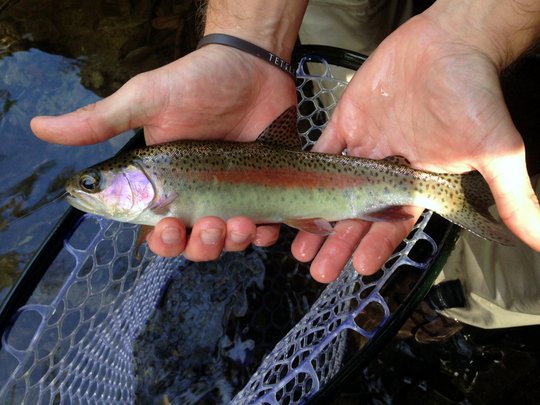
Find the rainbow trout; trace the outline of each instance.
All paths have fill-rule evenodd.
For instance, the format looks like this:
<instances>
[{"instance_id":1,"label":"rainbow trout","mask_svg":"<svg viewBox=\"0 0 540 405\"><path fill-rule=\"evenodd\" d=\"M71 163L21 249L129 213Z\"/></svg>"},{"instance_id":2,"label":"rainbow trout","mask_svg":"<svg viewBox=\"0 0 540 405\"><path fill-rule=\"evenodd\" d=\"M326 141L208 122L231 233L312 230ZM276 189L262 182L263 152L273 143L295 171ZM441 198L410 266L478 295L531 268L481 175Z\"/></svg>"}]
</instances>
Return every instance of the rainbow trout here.
<instances>
[{"instance_id":1,"label":"rainbow trout","mask_svg":"<svg viewBox=\"0 0 540 405\"><path fill-rule=\"evenodd\" d=\"M302 151L296 128L296 109L292 106L267 127L255 142L247 143L234 142L180 141L145 147L127 152L82 171L68 180L66 186L68 202L78 209L119 221L149 225L154 225L161 219L169 216L178 218L191 227L200 216L215 216L225 219L240 215L249 217L256 223L282 223L317 234L327 235L333 232L329 222L354 218L371 221L392 221L410 218L402 208L406 206L419 206L433 210L454 223L484 238L506 244L512 244L505 228L490 215L488 208L494 201L487 185L477 172L461 175L432 173L413 169L397 158L373 160L349 156L308 152Z\"/></svg>"}]
</instances>

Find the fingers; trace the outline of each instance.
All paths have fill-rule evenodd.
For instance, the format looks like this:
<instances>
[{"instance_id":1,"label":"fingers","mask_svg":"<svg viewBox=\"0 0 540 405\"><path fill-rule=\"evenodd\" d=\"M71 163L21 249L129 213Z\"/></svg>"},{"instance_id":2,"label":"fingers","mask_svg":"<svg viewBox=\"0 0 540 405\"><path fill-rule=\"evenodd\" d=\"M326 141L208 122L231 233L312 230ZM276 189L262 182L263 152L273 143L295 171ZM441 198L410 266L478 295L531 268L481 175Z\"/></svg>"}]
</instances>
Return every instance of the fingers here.
<instances>
[{"instance_id":1,"label":"fingers","mask_svg":"<svg viewBox=\"0 0 540 405\"><path fill-rule=\"evenodd\" d=\"M214 217L207 217L199 220L193 227L188 238L184 224L179 220L175 218L164 218L157 224L152 232L148 234L147 238L148 246L155 254L165 257L174 257L183 253L188 260L195 261L206 261L216 259L221 253L225 244L225 237L227 234L227 226L224 220Z\"/></svg>"},{"instance_id":2,"label":"fingers","mask_svg":"<svg viewBox=\"0 0 540 405\"><path fill-rule=\"evenodd\" d=\"M324 242L325 238L321 236L313 234L303 231L299 231L293 241L291 245L291 251L294 257L301 262L305 262L304 263L312 261L315 257L320 248Z\"/></svg>"},{"instance_id":3,"label":"fingers","mask_svg":"<svg viewBox=\"0 0 540 405\"><path fill-rule=\"evenodd\" d=\"M356 270L363 275L371 275L378 271L384 264L403 240L411 231L423 209L415 208L406 208L414 217L405 221L387 222L376 222L372 224L369 230L360 242L353 255L353 265Z\"/></svg>"},{"instance_id":4,"label":"fingers","mask_svg":"<svg viewBox=\"0 0 540 405\"><path fill-rule=\"evenodd\" d=\"M83 145L101 142L129 129L142 125L144 119L148 118L148 111L143 112L145 98L140 96L150 90L145 88L151 87L151 81L144 79L152 76L148 74L142 74L132 79L114 94L97 102L70 113L58 116L43 116L35 117L30 123L32 131L40 138L48 142L70 145Z\"/></svg>"},{"instance_id":5,"label":"fingers","mask_svg":"<svg viewBox=\"0 0 540 405\"><path fill-rule=\"evenodd\" d=\"M185 248L187 240L186 237L186 229L183 223L179 220L175 218L165 218L158 223L152 231L148 234L146 238L149 248L157 255L165 257L173 257L177 256L183 252Z\"/></svg>"},{"instance_id":6,"label":"fingers","mask_svg":"<svg viewBox=\"0 0 540 405\"><path fill-rule=\"evenodd\" d=\"M364 275L372 275L381 268L404 238L408 235L423 209L413 208L407 208L407 211L414 217L408 220L392 222L377 222L373 223L357 220L350 220L338 222L334 229L334 233L325 239L322 237L304 232L300 232L292 243L291 250L295 258L303 263L313 260L310 270L312 277L319 282L328 283L336 279L351 257L356 271Z\"/></svg>"},{"instance_id":7,"label":"fingers","mask_svg":"<svg viewBox=\"0 0 540 405\"><path fill-rule=\"evenodd\" d=\"M227 236L225 241L224 250L227 251L240 251L244 250L252 243L257 246L262 247L267 247L275 244L279 236L279 225L264 225L256 226L249 218L238 216L229 219L226 224L227 226Z\"/></svg>"},{"instance_id":8,"label":"fingers","mask_svg":"<svg viewBox=\"0 0 540 405\"><path fill-rule=\"evenodd\" d=\"M193 227L188 237L185 226L180 220L173 218L163 218L148 235L147 240L149 247L156 255L167 257L174 257L182 254L190 261L206 261L218 259L222 251L243 251L252 243L261 246L269 246L276 242L279 236L279 225L267 225L256 227L252 221L244 217L233 217L226 222L216 217L205 217L198 220Z\"/></svg>"},{"instance_id":9,"label":"fingers","mask_svg":"<svg viewBox=\"0 0 540 405\"><path fill-rule=\"evenodd\" d=\"M247 218L243 217L235 217L227 220L227 236L225 241L224 250L227 251L243 251L252 243L255 238L257 231L255 224Z\"/></svg>"},{"instance_id":10,"label":"fingers","mask_svg":"<svg viewBox=\"0 0 540 405\"><path fill-rule=\"evenodd\" d=\"M334 233L328 237L317 254L310 267L310 272L313 278L320 282L327 283L335 280L346 264L351 257L361 239L369 228L369 223L357 220L342 221L337 223L334 229Z\"/></svg>"},{"instance_id":11,"label":"fingers","mask_svg":"<svg viewBox=\"0 0 540 405\"><path fill-rule=\"evenodd\" d=\"M257 227L256 234L253 242L255 246L263 247L267 247L272 245L276 243L279 237L279 233L280 227L279 225L262 225Z\"/></svg>"},{"instance_id":12,"label":"fingers","mask_svg":"<svg viewBox=\"0 0 540 405\"><path fill-rule=\"evenodd\" d=\"M479 169L491 188L501 218L511 231L534 250L540 251L540 206L536 195L532 187L526 167L524 152L519 151L515 153L492 159L487 162Z\"/></svg>"},{"instance_id":13,"label":"fingers","mask_svg":"<svg viewBox=\"0 0 540 405\"><path fill-rule=\"evenodd\" d=\"M197 221L193 227L187 244L183 254L188 259L192 261L208 261L217 259L221 253L225 244L225 240L227 233L227 226L226 222L219 218L215 217L205 217Z\"/></svg>"},{"instance_id":14,"label":"fingers","mask_svg":"<svg viewBox=\"0 0 540 405\"><path fill-rule=\"evenodd\" d=\"M326 128L322 134L317 141L313 148L313 152L321 152L337 154L342 152L346 148L346 144L344 140L337 136L338 131L334 130L335 126L335 117L331 122L329 122Z\"/></svg>"}]
</instances>

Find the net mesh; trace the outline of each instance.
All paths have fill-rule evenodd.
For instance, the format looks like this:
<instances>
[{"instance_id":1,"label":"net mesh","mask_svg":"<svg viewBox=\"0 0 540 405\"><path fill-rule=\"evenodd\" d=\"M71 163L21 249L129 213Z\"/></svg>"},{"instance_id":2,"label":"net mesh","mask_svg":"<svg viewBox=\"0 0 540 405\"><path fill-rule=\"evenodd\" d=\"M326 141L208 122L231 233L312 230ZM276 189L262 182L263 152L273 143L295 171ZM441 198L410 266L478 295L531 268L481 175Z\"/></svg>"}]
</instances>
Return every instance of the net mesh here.
<instances>
[{"instance_id":1,"label":"net mesh","mask_svg":"<svg viewBox=\"0 0 540 405\"><path fill-rule=\"evenodd\" d=\"M374 338L392 315L393 309L382 292L394 274L402 268L426 271L438 246L424 230L431 215L426 212L410 236L375 277L361 277L348 265L337 281L326 287L315 301L319 291L305 271L283 254L257 249L223 256L211 264L192 264L181 258L168 259L157 257L143 247L142 257L137 258L135 245L137 226L115 222L92 216L85 216L51 266L26 305L19 310L11 328L3 333L0 354L0 402L5 404L164 403L194 403L211 398L216 402L277 404L282 403L303 403L340 370L348 334L360 335L365 343ZM298 68L299 128L308 149L313 144L324 127L347 83L342 70L313 55L301 60ZM197 364L189 368L178 366L192 362L197 355L186 342L197 339L180 328L188 317L192 333L206 325L220 325L216 333L218 351L224 355L218 358L205 346L198 346L199 355L213 358L214 362L203 370L205 385L192 377ZM209 279L202 289L199 276L192 296L182 295L189 284L188 274L206 275ZM211 321L217 309L213 301L228 301L227 313ZM283 283L268 284L265 280L279 277L271 272L268 261L271 255L275 261L270 264L283 278ZM428 253L421 261L411 252L420 244ZM162 343L162 347L139 354L153 341ZM183 340L172 343L165 336L183 336ZM151 329L157 311L162 323ZM297 289L304 295L288 295L284 291ZM172 319L167 313L164 308L176 309ZM280 272L288 259L290 272ZM163 325L178 325L180 329L164 329ZM168 358L168 363L158 362L155 357ZM267 318L259 319L264 308ZM225 368L225 361L235 366ZM248 307L256 309L249 314ZM166 352L156 356L158 350Z\"/></svg>"}]
</instances>

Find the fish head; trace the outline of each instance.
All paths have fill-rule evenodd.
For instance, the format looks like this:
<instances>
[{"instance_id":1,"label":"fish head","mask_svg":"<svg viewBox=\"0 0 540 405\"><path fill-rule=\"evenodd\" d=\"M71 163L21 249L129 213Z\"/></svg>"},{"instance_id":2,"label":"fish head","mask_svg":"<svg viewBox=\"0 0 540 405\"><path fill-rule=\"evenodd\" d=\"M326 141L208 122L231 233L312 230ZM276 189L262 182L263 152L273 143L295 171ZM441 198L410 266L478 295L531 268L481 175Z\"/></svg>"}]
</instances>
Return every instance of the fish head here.
<instances>
[{"instance_id":1,"label":"fish head","mask_svg":"<svg viewBox=\"0 0 540 405\"><path fill-rule=\"evenodd\" d=\"M151 206L155 196L155 190L153 184L143 170L134 163L121 168L105 164L94 166L73 175L66 183L67 201L74 207L83 211L123 222L131 222L150 206Z\"/></svg>"}]
</instances>

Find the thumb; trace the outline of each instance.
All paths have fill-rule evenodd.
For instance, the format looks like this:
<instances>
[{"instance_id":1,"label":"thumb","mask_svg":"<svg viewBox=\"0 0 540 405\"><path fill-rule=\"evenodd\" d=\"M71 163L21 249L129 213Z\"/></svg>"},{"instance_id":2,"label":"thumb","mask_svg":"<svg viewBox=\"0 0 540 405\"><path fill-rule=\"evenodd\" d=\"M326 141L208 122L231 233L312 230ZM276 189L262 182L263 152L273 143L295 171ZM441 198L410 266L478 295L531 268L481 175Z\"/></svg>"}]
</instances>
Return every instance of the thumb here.
<instances>
[{"instance_id":1,"label":"thumb","mask_svg":"<svg viewBox=\"0 0 540 405\"><path fill-rule=\"evenodd\" d=\"M131 128L141 126L144 115L141 111L144 98L137 96L144 93L143 89L145 82L138 75L129 81L114 94L95 103L81 108L73 112L58 116L39 116L32 119L30 126L35 135L48 142L69 145L84 145L98 143L121 133Z\"/></svg>"},{"instance_id":2,"label":"thumb","mask_svg":"<svg viewBox=\"0 0 540 405\"><path fill-rule=\"evenodd\" d=\"M501 218L511 231L534 250L540 251L540 205L529 178L526 166L524 150L493 159L483 165L479 170L488 183L495 199L498 211Z\"/></svg>"},{"instance_id":3,"label":"thumb","mask_svg":"<svg viewBox=\"0 0 540 405\"><path fill-rule=\"evenodd\" d=\"M314 152L320 152L337 154L342 152L346 147L345 140L341 137L339 132L336 127L335 118L332 118L323 132L315 144L312 150Z\"/></svg>"}]
</instances>

